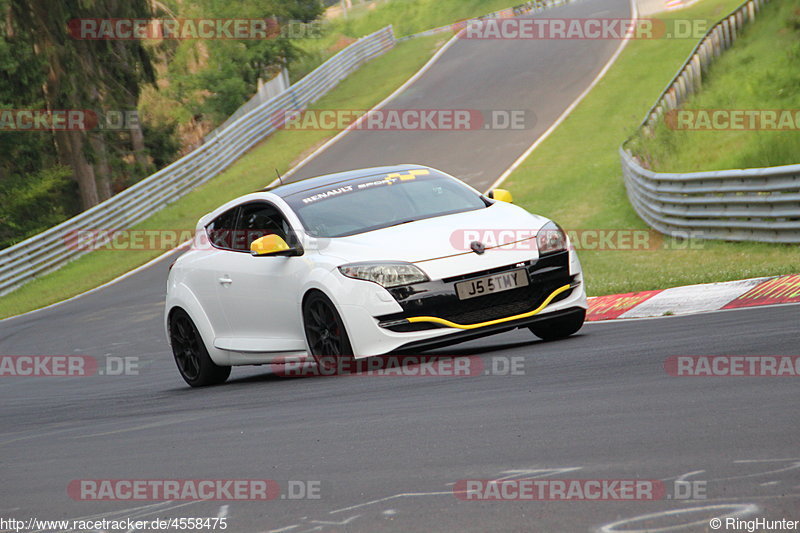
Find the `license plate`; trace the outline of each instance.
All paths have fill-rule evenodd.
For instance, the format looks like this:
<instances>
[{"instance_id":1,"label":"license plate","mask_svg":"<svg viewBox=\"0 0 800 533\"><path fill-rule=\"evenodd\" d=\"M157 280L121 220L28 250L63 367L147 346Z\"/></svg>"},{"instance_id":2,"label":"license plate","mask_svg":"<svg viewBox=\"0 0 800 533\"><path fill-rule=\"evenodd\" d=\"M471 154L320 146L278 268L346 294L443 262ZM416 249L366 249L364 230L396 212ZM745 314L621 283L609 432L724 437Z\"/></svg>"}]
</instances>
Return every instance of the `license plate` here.
<instances>
[{"instance_id":1,"label":"license plate","mask_svg":"<svg viewBox=\"0 0 800 533\"><path fill-rule=\"evenodd\" d=\"M520 287L527 286L529 283L527 272L524 268L484 277L457 283L455 285L457 294L459 299L463 300L480 296L509 290Z\"/></svg>"}]
</instances>

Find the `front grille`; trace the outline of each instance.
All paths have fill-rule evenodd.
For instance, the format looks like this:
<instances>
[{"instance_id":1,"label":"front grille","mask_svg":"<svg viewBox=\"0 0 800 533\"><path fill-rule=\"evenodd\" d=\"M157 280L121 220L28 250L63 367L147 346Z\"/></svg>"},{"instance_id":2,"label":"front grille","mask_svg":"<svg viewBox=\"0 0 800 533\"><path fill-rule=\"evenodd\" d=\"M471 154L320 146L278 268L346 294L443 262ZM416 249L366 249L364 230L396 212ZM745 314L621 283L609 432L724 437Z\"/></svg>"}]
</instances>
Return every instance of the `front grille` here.
<instances>
[{"instance_id":1,"label":"front grille","mask_svg":"<svg viewBox=\"0 0 800 533\"><path fill-rule=\"evenodd\" d=\"M440 317L459 324L471 324L499 319L532 311L542 304L547 296L560 287L570 281L536 286L529 286L500 293L496 293L458 302L457 309L446 313ZM555 300L564 299L571 290L558 295Z\"/></svg>"},{"instance_id":2,"label":"front grille","mask_svg":"<svg viewBox=\"0 0 800 533\"><path fill-rule=\"evenodd\" d=\"M488 295L453 304L458 307L451 312L440 313L435 316L463 325L468 325L500 319L532 311L538 307L550 293L564 284L543 291L529 290L530 287ZM387 325L388 330L396 332L409 332L422 331L446 327L439 324L426 322ZM556 302L567 298L571 293L573 289L569 289L555 297L552 302ZM532 293L543 293L536 295Z\"/></svg>"},{"instance_id":3,"label":"front grille","mask_svg":"<svg viewBox=\"0 0 800 533\"><path fill-rule=\"evenodd\" d=\"M466 325L501 319L531 311L539 307L548 296L557 289L575 281L575 276L570 276L568 265L568 252L562 252L534 261L525 262L524 267L528 272L530 284L524 287L463 300L458 299L455 288L457 282L522 267L516 264L455 277L390 289L391 293L402 307L404 312L376 317L387 329L397 332L423 331L444 326L431 323L395 323L414 316L431 316ZM574 289L570 289L554 298L553 303L567 298Z\"/></svg>"}]
</instances>

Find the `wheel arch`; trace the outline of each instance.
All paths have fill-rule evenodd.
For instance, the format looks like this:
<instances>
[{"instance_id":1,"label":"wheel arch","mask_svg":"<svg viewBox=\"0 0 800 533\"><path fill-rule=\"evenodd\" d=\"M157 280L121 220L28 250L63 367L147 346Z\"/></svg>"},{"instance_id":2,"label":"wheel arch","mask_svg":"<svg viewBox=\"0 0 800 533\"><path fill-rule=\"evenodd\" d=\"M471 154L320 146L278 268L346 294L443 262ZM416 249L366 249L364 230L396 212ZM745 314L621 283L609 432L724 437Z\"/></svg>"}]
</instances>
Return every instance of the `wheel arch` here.
<instances>
[{"instance_id":1,"label":"wheel arch","mask_svg":"<svg viewBox=\"0 0 800 533\"><path fill-rule=\"evenodd\" d=\"M170 293L167 301L164 318L165 329L168 341L171 346L170 331L170 320L176 310L181 309L186 313L195 325L205 345L210 357L215 364L222 366L227 366L231 364L230 358L227 352L218 349L213 345L216 335L214 327L194 294L185 285L181 284L174 287L174 292Z\"/></svg>"}]
</instances>

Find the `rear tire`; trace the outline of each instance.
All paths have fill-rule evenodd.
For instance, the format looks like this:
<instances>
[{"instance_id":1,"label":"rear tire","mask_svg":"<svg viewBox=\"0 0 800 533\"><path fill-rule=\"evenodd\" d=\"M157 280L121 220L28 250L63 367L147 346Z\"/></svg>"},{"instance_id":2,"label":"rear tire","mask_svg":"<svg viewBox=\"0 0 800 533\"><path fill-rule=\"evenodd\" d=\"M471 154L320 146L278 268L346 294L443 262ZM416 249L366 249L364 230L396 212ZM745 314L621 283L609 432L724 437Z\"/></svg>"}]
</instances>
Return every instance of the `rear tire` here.
<instances>
[{"instance_id":1,"label":"rear tire","mask_svg":"<svg viewBox=\"0 0 800 533\"><path fill-rule=\"evenodd\" d=\"M568 315L541 321L529 326L530 331L535 335L545 341L555 340L567 337L577 332L584 324L586 312L583 308Z\"/></svg>"},{"instance_id":2,"label":"rear tire","mask_svg":"<svg viewBox=\"0 0 800 533\"><path fill-rule=\"evenodd\" d=\"M231 372L231 366L217 366L210 357L204 342L191 318L183 309L176 309L170 314L169 329L172 349L176 364L183 379L192 387L200 387L220 384L226 381Z\"/></svg>"},{"instance_id":3,"label":"rear tire","mask_svg":"<svg viewBox=\"0 0 800 533\"><path fill-rule=\"evenodd\" d=\"M309 294L304 303L303 309L304 329L310 353L316 361L321 374L328 375L347 373L351 369L354 360L353 352L345 326L333 303L323 293L315 291Z\"/></svg>"}]
</instances>

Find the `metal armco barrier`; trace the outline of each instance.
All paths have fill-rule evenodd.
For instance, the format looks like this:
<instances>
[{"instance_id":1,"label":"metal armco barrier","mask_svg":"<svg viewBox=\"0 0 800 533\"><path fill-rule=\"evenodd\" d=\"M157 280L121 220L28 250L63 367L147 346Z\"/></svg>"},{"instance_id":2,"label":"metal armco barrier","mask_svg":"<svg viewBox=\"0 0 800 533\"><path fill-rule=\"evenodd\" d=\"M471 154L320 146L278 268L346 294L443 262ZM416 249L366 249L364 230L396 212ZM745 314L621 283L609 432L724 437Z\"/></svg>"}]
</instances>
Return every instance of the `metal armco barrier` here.
<instances>
[{"instance_id":1,"label":"metal armco barrier","mask_svg":"<svg viewBox=\"0 0 800 533\"><path fill-rule=\"evenodd\" d=\"M715 171L678 174L654 172L641 167L625 149L621 148L622 167L628 196L636 211L645 222L659 232L678 237L690 237L739 241L756 241L780 243L800 243L800 164L756 169Z\"/></svg>"},{"instance_id":2,"label":"metal armco barrier","mask_svg":"<svg viewBox=\"0 0 800 533\"><path fill-rule=\"evenodd\" d=\"M277 129L285 111L303 109L335 87L340 81L367 61L382 54L393 47L395 43L392 27L388 26L348 46L280 95L258 106L230 124L215 137L187 155L100 204L54 227L12 246L0 251L0 295L7 293L40 275L57 269L87 252L77 245L79 232L94 229L106 230L129 227L154 213L215 176L255 145ZM265 173L265 182L270 180Z\"/></svg>"},{"instance_id":3,"label":"metal armco barrier","mask_svg":"<svg viewBox=\"0 0 800 533\"><path fill-rule=\"evenodd\" d=\"M637 213L646 223L658 231L671 236L740 241L756 241L780 243L800 243L800 164L775 167L687 173L659 173L643 168L626 147L630 139L620 149L623 175L629 199ZM754 19L767 0L749 0L710 29L694 49L687 60L647 114L640 127L642 134L650 134L658 121L668 112L678 109L690 94L700 89L703 76L715 58L731 46L746 24Z\"/></svg>"}]
</instances>

